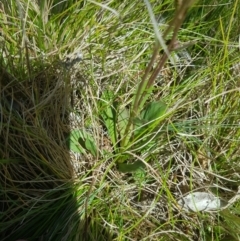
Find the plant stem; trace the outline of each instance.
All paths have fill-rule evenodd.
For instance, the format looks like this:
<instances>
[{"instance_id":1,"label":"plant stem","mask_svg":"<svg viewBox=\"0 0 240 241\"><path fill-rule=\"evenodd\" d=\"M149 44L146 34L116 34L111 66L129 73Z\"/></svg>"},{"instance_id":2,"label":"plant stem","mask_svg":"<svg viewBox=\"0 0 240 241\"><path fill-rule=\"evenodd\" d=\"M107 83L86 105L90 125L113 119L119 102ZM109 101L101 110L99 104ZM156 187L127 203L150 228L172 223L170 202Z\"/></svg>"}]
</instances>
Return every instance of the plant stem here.
<instances>
[{"instance_id":1,"label":"plant stem","mask_svg":"<svg viewBox=\"0 0 240 241\"><path fill-rule=\"evenodd\" d=\"M137 92L135 97L133 106L132 110L130 114L129 120L124 133L124 136L121 142L121 146L124 147L126 144L127 137L133 123L134 118L139 114L140 109L139 106L144 105L146 94L146 90L150 90L153 85L156 78L163 67L169 56L172 51L174 51L174 43L176 43L177 35L180 28L185 18L188 9L194 0L188 0L181 4L177 7L175 17L164 32L163 36L164 40L173 27L173 35L167 49L169 51L165 51L159 62L157 66L148 80L147 81L147 77L151 70L155 60L157 58L160 46L160 44L157 40L155 43L152 56L150 61L145 71L141 81L137 89Z\"/></svg>"}]
</instances>

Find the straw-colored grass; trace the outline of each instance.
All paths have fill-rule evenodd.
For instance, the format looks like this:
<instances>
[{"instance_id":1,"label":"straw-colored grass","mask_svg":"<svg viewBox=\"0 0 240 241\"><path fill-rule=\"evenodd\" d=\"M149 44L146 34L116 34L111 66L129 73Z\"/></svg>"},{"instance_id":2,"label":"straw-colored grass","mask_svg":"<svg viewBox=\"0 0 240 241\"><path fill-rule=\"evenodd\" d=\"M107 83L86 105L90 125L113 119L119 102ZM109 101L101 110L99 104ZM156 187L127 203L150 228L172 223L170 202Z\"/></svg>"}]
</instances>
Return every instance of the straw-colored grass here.
<instances>
[{"instance_id":1,"label":"straw-colored grass","mask_svg":"<svg viewBox=\"0 0 240 241\"><path fill-rule=\"evenodd\" d=\"M116 132L119 142L114 143L103 119L103 103L109 103L103 96L107 89L112 95L109 105L117 104L119 109L130 109L136 97L136 92L153 53L156 39L161 42L161 34L166 39L158 47L158 55L150 71L151 75L164 56L165 41L174 39L174 35L164 33L169 25L177 26L179 22L170 22L177 16L172 1L151 1L151 6L147 10L148 1L83 1L79 0L59 1L46 1L10 0L0 2L1 35L0 40L0 92L1 96L0 111L0 200L0 241L32 240L86 240L200 240L239 240L240 234L239 203L237 199L226 209L221 211L192 213L182 209L178 204L178 200L191 191L212 192L226 202L237 194L239 183L239 115L239 65L240 61L238 28L240 19L239 1L197 1L187 12L182 26L174 32L183 48L172 52L170 60L166 61L155 79L146 103L162 100L166 105L166 111L152 133L154 136L147 145L144 141L147 135L128 143L128 136L123 137L121 131ZM86 148L81 154L69 149L72 143L69 135L74 130L84 130L93 140L94 147ZM145 169L127 173L120 172L117 163L127 157L128 163L145 162ZM152 17L151 10L156 18L156 23Z\"/></svg>"}]
</instances>

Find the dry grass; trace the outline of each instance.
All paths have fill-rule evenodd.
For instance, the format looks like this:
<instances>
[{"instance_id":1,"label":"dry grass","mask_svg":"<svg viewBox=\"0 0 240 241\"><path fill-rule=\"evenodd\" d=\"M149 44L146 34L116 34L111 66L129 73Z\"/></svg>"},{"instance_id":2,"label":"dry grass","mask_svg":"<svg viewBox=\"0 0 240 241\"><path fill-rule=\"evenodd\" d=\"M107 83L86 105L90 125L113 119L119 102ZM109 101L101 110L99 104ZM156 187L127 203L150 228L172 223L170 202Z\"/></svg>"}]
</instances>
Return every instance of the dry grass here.
<instances>
[{"instance_id":1,"label":"dry grass","mask_svg":"<svg viewBox=\"0 0 240 241\"><path fill-rule=\"evenodd\" d=\"M130 107L136 90L151 55L155 36L145 5L141 3L137 4L111 2L108 6L116 11L81 1L71 1L56 6L42 6L22 0L16 2L22 5L26 19L19 12L19 4L6 2L1 4L1 22L6 24L2 27L1 49L0 90L1 95L0 120L1 206L0 240L7 240L129 240L186 240L201 241L210 240L239 240L239 227L239 202L232 204L229 209L220 212L204 213L189 213L181 209L177 202L183 195L193 191L210 191L227 201L236 194L239 184L239 86L239 56L234 52L236 39L234 26L240 21L233 17L238 8L237 2L226 4L227 12L220 6L214 8L206 3L191 9L185 24L179 33L179 40L194 41L189 50L183 50L174 54L173 58L178 59L175 65L168 61L154 82L154 89L149 100L163 100L167 105L167 114L160 124L152 148L141 146L136 150L129 148L126 152L131 161L142 160L147 164L144 172L124 173L119 172L115 164L120 155L116 152L101 118L101 109L99 103L102 99L102 93L107 89L111 89L121 107ZM97 147L97 156L88 153L80 155L70 151L66 140L71 129L84 129L92 135ZM169 2L160 6L158 2L153 2L152 7L156 16L161 15L159 29L166 29L166 23L173 15L173 5ZM66 56L69 51L71 58L79 54L79 48L84 54L82 62L69 60Z\"/></svg>"},{"instance_id":2,"label":"dry grass","mask_svg":"<svg viewBox=\"0 0 240 241\"><path fill-rule=\"evenodd\" d=\"M34 209L45 211L43 207L44 201L51 206L64 193L64 186L72 181L73 170L69 153L66 144L65 137L69 130L69 124L67 111L69 104L69 87L65 82L59 71L53 67L49 67L28 81L23 81L7 72L7 70L2 69L1 80L1 141L1 162L5 164L1 164L1 184L5 191L1 193L2 199L1 211L4 213L2 220L6 226L2 228L1 240L11 240L7 235L14 229L21 233L21 229L35 216L40 214L34 214ZM29 209L30 216L25 219L19 215ZM71 196L71 192L69 192L69 197Z\"/></svg>"}]
</instances>

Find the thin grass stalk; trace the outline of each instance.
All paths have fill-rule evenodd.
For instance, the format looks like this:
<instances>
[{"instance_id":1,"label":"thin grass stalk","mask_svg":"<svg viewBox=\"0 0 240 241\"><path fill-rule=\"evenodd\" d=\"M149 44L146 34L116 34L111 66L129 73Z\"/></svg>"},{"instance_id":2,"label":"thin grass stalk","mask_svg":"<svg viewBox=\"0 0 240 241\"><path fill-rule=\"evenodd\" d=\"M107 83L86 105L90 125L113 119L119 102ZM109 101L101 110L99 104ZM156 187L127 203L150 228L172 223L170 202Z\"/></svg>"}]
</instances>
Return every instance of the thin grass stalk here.
<instances>
[{"instance_id":1,"label":"thin grass stalk","mask_svg":"<svg viewBox=\"0 0 240 241\"><path fill-rule=\"evenodd\" d=\"M145 103L144 97L147 95L146 90L150 90L151 91L150 89L153 85L154 82L165 63L169 57L170 53L174 50L174 44L176 41L178 32L186 16L187 11L189 7L190 7L194 0L189 0L179 6L178 7L175 16L173 20L169 25L169 26L165 31L163 35L163 39L165 39L168 34L171 30L173 27L173 36L167 48L154 71L153 72L148 81L147 82L147 77L150 72L156 58L158 54L158 49L159 49L161 45L159 41L157 41L156 40L151 59L145 71L141 81L137 90L136 96L134 102L132 110L130 113L130 117L127 125L125 131L124 136L122 140L121 145L123 147L126 145L127 135L129 132L133 123L134 118L138 115L139 111L139 107Z\"/></svg>"}]
</instances>

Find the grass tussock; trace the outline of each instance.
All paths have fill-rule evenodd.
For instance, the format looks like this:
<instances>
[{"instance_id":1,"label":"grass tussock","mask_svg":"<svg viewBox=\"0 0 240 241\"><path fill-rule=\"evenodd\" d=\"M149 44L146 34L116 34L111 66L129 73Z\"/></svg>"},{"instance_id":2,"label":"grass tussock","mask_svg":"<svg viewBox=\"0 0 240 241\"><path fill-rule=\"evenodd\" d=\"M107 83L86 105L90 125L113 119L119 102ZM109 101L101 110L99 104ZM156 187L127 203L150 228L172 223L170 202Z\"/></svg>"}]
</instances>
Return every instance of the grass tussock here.
<instances>
[{"instance_id":1,"label":"grass tussock","mask_svg":"<svg viewBox=\"0 0 240 241\"><path fill-rule=\"evenodd\" d=\"M68 1L18 1L1 1L0 6L1 33L0 38L0 91L1 95L0 112L0 193L1 203L0 240L160 240L240 240L239 202L237 194L239 185L239 109L240 67L238 29L240 18L238 1L199 1L187 8L183 5L174 5L172 1L131 2L127 1L117 1L103 2L74 0ZM227 204L228 208L211 212L188 212L181 207L178 202L184 195L194 191L211 192ZM153 108L159 108L155 114ZM72 132L78 136L75 140Z\"/></svg>"}]
</instances>

